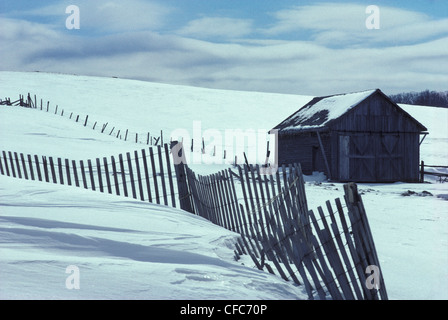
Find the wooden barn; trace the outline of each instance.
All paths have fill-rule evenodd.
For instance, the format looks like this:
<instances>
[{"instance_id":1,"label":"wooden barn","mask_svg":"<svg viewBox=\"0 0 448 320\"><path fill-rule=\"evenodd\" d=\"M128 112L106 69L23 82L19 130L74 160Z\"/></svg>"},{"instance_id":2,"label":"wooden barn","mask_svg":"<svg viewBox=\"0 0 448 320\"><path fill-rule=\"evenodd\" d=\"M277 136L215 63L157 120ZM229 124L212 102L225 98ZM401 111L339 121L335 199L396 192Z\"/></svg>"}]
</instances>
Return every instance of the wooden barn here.
<instances>
[{"instance_id":1,"label":"wooden barn","mask_svg":"<svg viewBox=\"0 0 448 320\"><path fill-rule=\"evenodd\" d=\"M310 174L314 171L324 172L330 180L336 181L375 182L419 182L419 147L421 143L422 135L427 135L427 129L390 99L380 89L315 98L275 127L278 131L278 160L279 164L301 163L302 169L305 174Z\"/></svg>"}]
</instances>

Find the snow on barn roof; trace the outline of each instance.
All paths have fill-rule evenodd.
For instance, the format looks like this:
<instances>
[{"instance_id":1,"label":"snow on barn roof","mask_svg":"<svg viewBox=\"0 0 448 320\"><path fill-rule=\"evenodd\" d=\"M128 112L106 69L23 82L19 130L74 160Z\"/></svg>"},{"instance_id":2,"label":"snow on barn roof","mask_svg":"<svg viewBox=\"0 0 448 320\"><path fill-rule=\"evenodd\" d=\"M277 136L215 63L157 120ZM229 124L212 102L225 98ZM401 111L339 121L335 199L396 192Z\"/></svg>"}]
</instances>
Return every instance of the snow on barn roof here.
<instances>
[{"instance_id":1,"label":"snow on barn roof","mask_svg":"<svg viewBox=\"0 0 448 320\"><path fill-rule=\"evenodd\" d=\"M338 118L367 98L379 89L352 93L340 94L330 96L318 97L314 98L308 103L278 125L273 129L278 129L284 132L290 131L307 130L311 130L321 128L327 125L329 122Z\"/></svg>"}]
</instances>

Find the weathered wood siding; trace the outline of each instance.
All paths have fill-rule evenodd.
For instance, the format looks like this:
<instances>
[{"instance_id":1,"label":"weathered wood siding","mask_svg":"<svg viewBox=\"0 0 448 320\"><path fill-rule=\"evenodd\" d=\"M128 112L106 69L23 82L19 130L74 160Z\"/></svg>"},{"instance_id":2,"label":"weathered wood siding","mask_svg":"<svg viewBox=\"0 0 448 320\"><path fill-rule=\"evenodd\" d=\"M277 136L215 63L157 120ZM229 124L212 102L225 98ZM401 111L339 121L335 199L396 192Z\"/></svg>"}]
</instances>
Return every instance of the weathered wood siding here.
<instances>
[{"instance_id":1,"label":"weathered wood siding","mask_svg":"<svg viewBox=\"0 0 448 320\"><path fill-rule=\"evenodd\" d=\"M306 134L296 135L280 135L279 138L279 146L278 146L279 160L280 165L295 163L300 163L304 174L312 174L313 171L327 172L325 163L319 143L317 135L314 131ZM330 135L327 133L321 133L321 137L327 159L327 160L331 165L331 144Z\"/></svg>"},{"instance_id":2,"label":"weathered wood siding","mask_svg":"<svg viewBox=\"0 0 448 320\"><path fill-rule=\"evenodd\" d=\"M329 123L327 131L321 134L323 145L333 180L365 182L392 182L396 181L419 182L419 145L420 133L424 128L414 119L390 101L382 93L377 92L363 101L357 106L338 119ZM305 132L292 135L279 135L279 160L280 164L300 162L304 173L310 174L314 171L322 171L329 175L320 149L318 140L315 132Z\"/></svg>"},{"instance_id":3,"label":"weathered wood siding","mask_svg":"<svg viewBox=\"0 0 448 320\"><path fill-rule=\"evenodd\" d=\"M362 102L356 107L349 111L342 117L332 122L330 125L332 131L376 132L412 132L419 133L421 130L416 121L415 121L403 111L398 109L395 105L386 99L379 93L375 93Z\"/></svg>"}]
</instances>

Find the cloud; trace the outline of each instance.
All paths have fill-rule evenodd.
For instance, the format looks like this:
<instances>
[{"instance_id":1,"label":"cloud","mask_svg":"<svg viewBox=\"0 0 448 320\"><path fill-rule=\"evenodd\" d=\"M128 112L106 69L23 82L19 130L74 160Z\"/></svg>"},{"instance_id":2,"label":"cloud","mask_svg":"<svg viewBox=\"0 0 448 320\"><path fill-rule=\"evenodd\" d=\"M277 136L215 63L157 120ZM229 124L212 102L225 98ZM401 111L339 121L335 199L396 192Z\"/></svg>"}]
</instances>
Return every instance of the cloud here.
<instances>
[{"instance_id":1,"label":"cloud","mask_svg":"<svg viewBox=\"0 0 448 320\"><path fill-rule=\"evenodd\" d=\"M0 18L0 26L5 32L0 33L0 42L9 46L0 46L0 70L32 71L36 70L91 75L120 77L215 88L320 95L376 88L381 88L387 93L429 89L436 90L445 90L448 79L447 51L448 37L442 32L444 20L429 21L432 29L424 23L430 18L416 13L409 32L417 35L415 40L393 42L394 37L408 37L402 24L410 15L401 15L392 25L388 25L387 9L382 11L381 30L366 30L365 25L365 6L362 11L359 23L363 25L359 32L353 21L339 20L344 26L338 29L335 21L328 21L331 13L321 13L317 18L320 24L312 24L313 17L309 16L297 25L296 14L302 14L299 7L284 11L278 17L277 24L263 30L265 34L272 31L272 37L260 39L249 38L255 34L255 22L242 19L218 18L214 17L192 20L177 34L151 30L148 24L140 31L139 23L120 29L116 32L86 34L68 31L63 27L45 23L30 22L23 19ZM274 32L299 32L300 28L312 28L310 38L293 40L287 40L274 36ZM378 39L369 32L383 31L388 40ZM382 41L380 45L366 45L362 41ZM308 6L307 13L317 12L313 6ZM336 46L336 40L345 44ZM96 21L97 28L101 27L100 21ZM394 30L392 34L387 34L386 30ZM209 27L221 25L222 29ZM81 32L84 27L81 16ZM216 37L222 41L215 41Z\"/></svg>"},{"instance_id":2,"label":"cloud","mask_svg":"<svg viewBox=\"0 0 448 320\"><path fill-rule=\"evenodd\" d=\"M313 5L298 6L278 11L273 14L276 21L273 25L262 30L265 35L278 36L284 34L297 34L298 39L303 33L310 34L310 39L320 44L328 46L362 46L369 47L381 45L385 46L390 45L413 43L420 41L448 35L448 19L442 19L436 20L422 13L386 6L379 6L379 21L380 29L370 30L366 28L365 22L370 13L366 13L367 5L355 4L321 3Z\"/></svg>"},{"instance_id":3,"label":"cloud","mask_svg":"<svg viewBox=\"0 0 448 320\"><path fill-rule=\"evenodd\" d=\"M239 19L223 17L203 17L203 18L192 20L185 26L178 31L178 34L188 36L204 38L213 38L217 37L222 38L234 38L246 36L252 33L253 23L251 20L245 19Z\"/></svg>"},{"instance_id":4,"label":"cloud","mask_svg":"<svg viewBox=\"0 0 448 320\"><path fill-rule=\"evenodd\" d=\"M160 28L165 24L166 18L174 9L167 6L154 1L134 0L121 1L114 0L78 0L74 3L79 9L80 13L81 29L86 32L93 32L109 34L111 33L132 31L153 30ZM23 17L43 17L49 19L53 25L61 28L65 28L65 20L68 16L65 11L66 7L72 3L63 1L36 9L32 9L19 13Z\"/></svg>"}]
</instances>

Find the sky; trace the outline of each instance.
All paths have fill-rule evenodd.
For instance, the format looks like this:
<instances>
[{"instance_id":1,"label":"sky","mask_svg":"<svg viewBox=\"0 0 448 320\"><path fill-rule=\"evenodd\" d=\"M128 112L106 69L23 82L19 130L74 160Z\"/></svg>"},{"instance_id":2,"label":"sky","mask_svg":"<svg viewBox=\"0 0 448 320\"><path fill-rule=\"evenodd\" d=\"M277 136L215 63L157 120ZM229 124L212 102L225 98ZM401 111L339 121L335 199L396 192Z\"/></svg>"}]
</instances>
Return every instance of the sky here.
<instances>
[{"instance_id":1,"label":"sky","mask_svg":"<svg viewBox=\"0 0 448 320\"><path fill-rule=\"evenodd\" d=\"M229 0L72 0L68 1L60 0L2 0L0 4L0 71L36 71L125 78L211 88L284 93L319 96L379 88L388 95L402 92L430 90L448 91L448 0L394 1L375 0L369 1ZM74 4L79 10L79 14L67 8Z\"/></svg>"}]
</instances>

